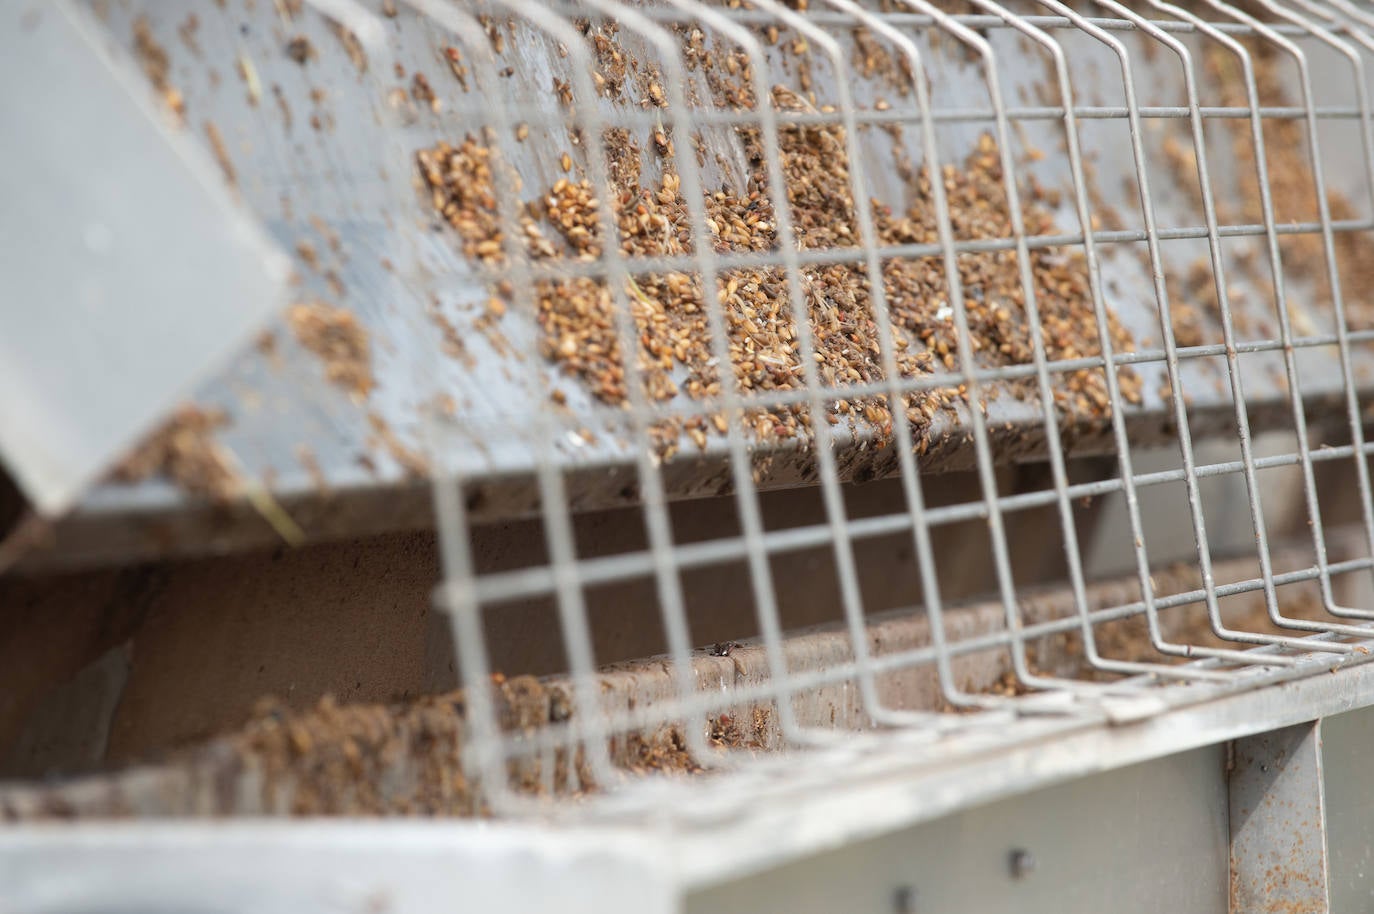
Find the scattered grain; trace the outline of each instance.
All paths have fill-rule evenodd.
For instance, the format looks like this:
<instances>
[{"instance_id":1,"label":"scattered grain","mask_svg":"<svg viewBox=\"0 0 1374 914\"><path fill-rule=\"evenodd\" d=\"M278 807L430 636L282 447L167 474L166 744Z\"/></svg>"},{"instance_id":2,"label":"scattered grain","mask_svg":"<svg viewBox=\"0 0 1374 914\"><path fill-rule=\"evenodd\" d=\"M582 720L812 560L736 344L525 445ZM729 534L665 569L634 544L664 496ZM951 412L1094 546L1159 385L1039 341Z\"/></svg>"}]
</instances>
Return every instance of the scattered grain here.
<instances>
[{"instance_id":1,"label":"scattered grain","mask_svg":"<svg viewBox=\"0 0 1374 914\"><path fill-rule=\"evenodd\" d=\"M228 416L221 410L187 404L178 408L166 422L148 437L112 470L111 478L117 482L132 483L159 476L170 480L189 493L225 503L240 495L241 486L231 458L214 437L216 432L228 424Z\"/></svg>"},{"instance_id":2,"label":"scattered grain","mask_svg":"<svg viewBox=\"0 0 1374 914\"><path fill-rule=\"evenodd\" d=\"M366 398L375 385L372 373L370 343L368 333L351 311L320 302L310 302L293 306L288 313L288 321L299 343L324 361L326 377L360 399Z\"/></svg>"}]
</instances>

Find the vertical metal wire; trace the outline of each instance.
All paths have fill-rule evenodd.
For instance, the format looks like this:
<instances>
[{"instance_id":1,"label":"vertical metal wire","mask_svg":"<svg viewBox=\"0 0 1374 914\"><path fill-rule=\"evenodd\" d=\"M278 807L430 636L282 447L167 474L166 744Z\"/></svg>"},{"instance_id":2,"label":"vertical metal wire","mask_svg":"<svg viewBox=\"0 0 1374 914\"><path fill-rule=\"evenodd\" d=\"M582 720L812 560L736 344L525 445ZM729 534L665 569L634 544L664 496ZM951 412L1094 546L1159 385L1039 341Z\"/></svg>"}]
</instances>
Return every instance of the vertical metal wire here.
<instances>
[{"instance_id":1,"label":"vertical metal wire","mask_svg":"<svg viewBox=\"0 0 1374 914\"><path fill-rule=\"evenodd\" d=\"M554 427L548 398L538 395L533 432L536 438L536 467L544 531L551 559L561 628L574 684L577 708L571 720L596 779L603 785L617 777L608 754L605 718L596 677L596 667L565 483L552 443ZM600 145L605 131L591 77L592 60L577 28L533 0L492 0L525 20L531 27L545 31L568 48L573 106L572 120L593 145L586 162L598 195L597 220L607 248L615 243L618 233L610 209L609 181ZM502 104L492 106L494 121L501 137L510 137L513 126ZM612 308L628 312L624 284L611 284ZM529 283L516 283L530 294ZM537 389L540 379L532 373L532 380Z\"/></svg>"},{"instance_id":2,"label":"vertical metal wire","mask_svg":"<svg viewBox=\"0 0 1374 914\"><path fill-rule=\"evenodd\" d=\"M821 381L814 357L815 347L810 328L810 317L798 275L794 292L798 327L798 341L815 439L823 498L840 582L842 606L856 664L861 700L869 717L880 724L912 723L913 715L898 715L883 707L873 673L862 596L855 567L853 549L834 456L833 432L825 416L825 404L820 394ZM881 269L876 257L876 232L873 225L871 206L863 179L862 152L857 144L859 135L846 58L834 38L803 17L772 0L753 0L754 7L768 12L804 36L830 60L835 79L839 111L844 123L846 151L849 162L849 178L862 247L865 251L871 310L883 313L885 333L891 330ZM892 412L905 410L904 400L898 396L889 405ZM784 206L788 206L785 193L779 193ZM919 715L916 719L928 720L929 715ZM788 266L791 281L793 264Z\"/></svg>"},{"instance_id":3,"label":"vertical metal wire","mask_svg":"<svg viewBox=\"0 0 1374 914\"><path fill-rule=\"evenodd\" d=\"M1012 140L997 59L988 41L976 32L936 9L924 0L918 0L917 5L931 14L937 22L975 50L983 61L985 80L994 113L994 126L1001 159L1004 186L1016 249L1022 292L1026 302L1027 322L1032 329L1032 357L1035 368L1048 454L1074 603L1079 618L1085 658L1095 669L1124 674L1151 673L1162 678L1203 679L1220 678L1220 674L1194 668L1184 668L1155 663L1132 662L1108 659L1101 655L1088 609L1083 562L1068 492L1068 478L1044 342L1018 184L1015 178L1017 171L1011 150Z\"/></svg>"},{"instance_id":4,"label":"vertical metal wire","mask_svg":"<svg viewBox=\"0 0 1374 914\"><path fill-rule=\"evenodd\" d=\"M997 489L994 463L983 411L982 385L977 375L973 346L953 235L953 220L944 185L937 140L933 129L923 130L923 143L927 166L932 176L931 184L938 241L941 248L950 306L955 327L960 371L955 377L963 382L980 483L1000 595L1007 627L1013 670L1017 678L1029 688L1043 690L1061 690L1065 695L1096 690L1098 685L1043 677L1032 672L1027 659L1020 615L1010 563L1007 539ZM961 693L956 693L962 701L971 697ZM921 102L928 109L928 94Z\"/></svg>"},{"instance_id":5,"label":"vertical metal wire","mask_svg":"<svg viewBox=\"0 0 1374 914\"><path fill-rule=\"evenodd\" d=\"M1213 633L1222 639L1243 643L1280 645L1303 648L1302 638L1271 636L1239 631L1227 627L1221 617L1212 565L1211 550L1202 503L1195 455L1179 369L1177 351L1170 314L1153 199L1149 184L1147 162L1143 147L1138 103L1128 52L1122 42L1055 0L1035 0L1042 5L1065 16L1083 31L1110 48L1120 63L1126 98L1133 160L1145 224L1147 247L1166 358L1166 369L1170 387L1193 534L1209 619ZM1329 644L1332 652L1350 652L1352 646Z\"/></svg>"},{"instance_id":6,"label":"vertical metal wire","mask_svg":"<svg viewBox=\"0 0 1374 914\"><path fill-rule=\"evenodd\" d=\"M608 264L607 281L611 289L614 318L625 364L627 397L640 489L640 497L654 570L655 585L678 693L683 700L695 694L697 686L691 655L692 646L685 600L674 551L672 527L659 463L653 454L648 432L652 418L652 409L639 378L638 365L639 340L625 291L630 279L611 201L615 198L605 169L603 144L606 127L593 94L586 114L592 139L586 153L599 162L592 172L598 191L598 222L603 239L602 256ZM638 33L656 49L668 83L680 95L686 79L673 37L630 7L605 0L585 0L590 8L615 18L624 27ZM683 721L684 738L690 752L705 765L720 754L709 749L705 737L705 718L693 716ZM676 105L682 100L675 94L671 124L675 129L679 122L690 131L690 113Z\"/></svg>"},{"instance_id":7,"label":"vertical metal wire","mask_svg":"<svg viewBox=\"0 0 1374 914\"><path fill-rule=\"evenodd\" d=\"M1008 11L985 0L971 0L976 6L999 17L1012 28L1044 49L1051 56L1064 113L1064 124L1076 212L1082 234L1100 353L1104 363L1104 380L1107 385L1123 495L1131 528L1136 559L1138 580L1144 604L1151 643L1156 650L1166 655L1194 656L1191 646L1169 644L1163 638L1151 581L1128 438L1122 407L1123 403L1109 328L1109 320L1101 288L1101 280L1076 121L1074 113L1075 97L1062 47L1047 33Z\"/></svg>"},{"instance_id":8,"label":"vertical metal wire","mask_svg":"<svg viewBox=\"0 0 1374 914\"><path fill-rule=\"evenodd\" d=\"M1205 657L1245 664L1292 664L1292 658L1250 654L1240 651L1175 644L1165 639L1160 626L1143 527L1119 380L1116 375L1114 348L1110 336L1108 314L1102 289L1100 267L1093 230L1077 120L1074 110L1075 96L1062 46L1046 33L989 0L971 0L975 5L996 15L1013 28L1047 50L1053 61L1062 103L1075 205L1082 234L1090 288L1109 399L1112 405L1112 422L1123 495L1127 510L1136 561L1137 577L1146 611L1146 618L1152 646L1162 654L1195 658ZM1171 371L1177 369L1175 352ZM1214 591L1209 587L1208 592L1215 603Z\"/></svg>"},{"instance_id":9,"label":"vertical metal wire","mask_svg":"<svg viewBox=\"0 0 1374 914\"><path fill-rule=\"evenodd\" d=\"M892 416L894 443L904 497L911 520L915 553L941 690L946 699L957 706L970 707L991 705L986 696L967 695L955 682L944 621L938 569L934 556L931 529L925 518L925 501L915 454L915 445L903 391L900 386L901 373L895 357L895 333L886 299L880 263L876 256L875 232L860 173L854 173L855 163L862 161L851 152L851 181L858 188L855 192L856 204L863 200L859 208L861 239L872 246L866 260L866 272L873 298L875 319L879 325L879 354L888 391L889 410ZM921 112L927 128L933 130L924 70L914 44L906 42L901 46L913 62L912 73ZM907 716L884 708L883 720L895 723L901 723ZM851 123L847 129L852 142L856 132Z\"/></svg>"},{"instance_id":10,"label":"vertical metal wire","mask_svg":"<svg viewBox=\"0 0 1374 914\"><path fill-rule=\"evenodd\" d=\"M1311 15L1316 16L1328 25L1341 31L1347 31L1344 20L1339 16L1331 11L1322 8L1316 0L1286 0L1295 6Z\"/></svg>"},{"instance_id":11,"label":"vertical metal wire","mask_svg":"<svg viewBox=\"0 0 1374 914\"><path fill-rule=\"evenodd\" d=\"M1374 14L1349 0L1324 0L1330 5L1352 21L1366 28L1374 28ZM1361 29L1354 29L1347 25L1346 29L1348 33L1358 37L1362 44L1369 48L1371 39L1369 35Z\"/></svg>"},{"instance_id":12,"label":"vertical metal wire","mask_svg":"<svg viewBox=\"0 0 1374 914\"><path fill-rule=\"evenodd\" d=\"M730 355L723 299L718 293L714 249L705 227L704 207L695 240L702 267L703 300L707 315L713 353L720 367L722 396L727 410L727 435L736 506L744 536L753 594L777 709L779 727L787 741L797 744L813 743L816 734L805 732L799 725L792 704L793 691L783 645L783 634L767 551L763 541L763 523L752 469L743 438L744 409ZM768 173L768 193L774 209L778 250L788 278L788 288L800 329L808 319L801 291L799 263L782 172L778 130L772 105L768 63L763 49L752 34L720 12L696 0L666 0L675 9L707 25L742 49L750 60L755 100ZM702 206L701 187L683 186L690 205Z\"/></svg>"},{"instance_id":13,"label":"vertical metal wire","mask_svg":"<svg viewBox=\"0 0 1374 914\"><path fill-rule=\"evenodd\" d=\"M895 332L886 293L871 205L863 178L861 155L857 153L857 125L849 108L846 129L850 144L852 193L855 199L861 243L865 249L865 269L879 332L880 359L888 386L888 400L903 492L912 526L915 550L932 645L936 648L937 674L945 700L962 707L990 707L994 704L985 696L969 696L955 682L947 642L937 565L934 560L930 526L925 517L924 498L906 403L906 396L900 386L901 371L896 360ZM920 114L925 120L925 129L932 129L924 66L915 43L885 22L849 0L828 0L831 6L848 13L893 42L907 59ZM911 713L882 708L882 719L897 723L911 719ZM949 724L935 723L938 729Z\"/></svg>"},{"instance_id":14,"label":"vertical metal wire","mask_svg":"<svg viewBox=\"0 0 1374 914\"><path fill-rule=\"evenodd\" d=\"M674 555L671 524L661 472L646 433L655 416L637 376L638 339L625 290L629 280L624 253L618 242L619 233L609 202L613 197L600 146L607 125L596 107L593 94L591 104L576 107L586 133L594 136L589 149L589 170L598 189L597 223L605 242L602 257L608 264L607 281L612 300L613 317L626 362L628 414L634 439L642 445L634 448L657 591L678 693L684 699L696 694L697 686L683 592ZM664 119L666 127L673 128L680 117L684 133L690 133L691 121L681 89L686 82L672 37L632 9L601 0L587 0L597 10L617 18L620 24L645 36L658 50L667 75L668 94L674 113ZM706 766L721 765L728 760L705 741L704 717L694 712L682 723L685 745L698 762ZM574 28L555 12L556 38L572 50L576 73L590 73L591 62ZM703 210L696 233L698 250L710 250L710 244L701 240L705 235ZM679 163L680 171L696 173L696 160L688 154ZM684 182L700 187L699 177ZM701 193L694 194L699 206Z\"/></svg>"},{"instance_id":15,"label":"vertical metal wire","mask_svg":"<svg viewBox=\"0 0 1374 914\"><path fill-rule=\"evenodd\" d=\"M1289 618L1279 610L1266 522L1254 458L1249 413L1239 361L1214 196L1208 163L1207 147L1197 87L1197 73L1191 53L1183 43L1148 20L1113 0L1097 0L1098 4L1132 22L1148 36L1171 49L1180 60L1189 110L1189 121L1194 149L1211 265L1221 323L1228 375L1250 517L1254 532L1267 615L1276 626L1311 632L1329 631L1361 636L1367 632L1352 626L1332 626L1317 622Z\"/></svg>"},{"instance_id":16,"label":"vertical metal wire","mask_svg":"<svg viewBox=\"0 0 1374 914\"><path fill-rule=\"evenodd\" d=\"M433 484L441 560L445 581L440 590L440 605L449 618L453 647L464 687L466 721L472 737L464 750L479 772L482 794L495 810L513 815L528 807L528 801L511 791L506 764L506 745L495 714L488 651L482 619L482 606L475 589L475 569L471 551L461 475L453 468L444 451L438 450L434 459ZM409 5L453 33L466 50L480 85L498 86L490 43L480 23L466 12L441 0L406 0ZM502 230L502 249L508 265L519 265L527 260L519 230L518 202L519 190L513 173L498 147L492 172L498 217ZM536 307L527 284L516 284L517 305L533 314ZM509 135L508 117L502 106L493 106L493 119L499 136ZM547 449L547 432L534 449ZM569 757L569 770L576 771L575 760Z\"/></svg>"},{"instance_id":17,"label":"vertical metal wire","mask_svg":"<svg viewBox=\"0 0 1374 914\"><path fill-rule=\"evenodd\" d=\"M1367 547L1374 553L1374 506L1367 460L1364 455L1363 421L1355 385L1349 345L1349 325L1345 317L1342 292L1336 282L1339 271L1334 249L1334 232L1328 211L1322 225L1329 237L1326 250L1328 269L1332 276L1332 294L1336 309L1336 328L1349 423ZM1297 25L1350 62L1357 98L1361 124L1361 136L1366 186L1374 195L1374 127L1364 61L1358 52L1330 32L1303 16L1269 0L1259 0L1262 6L1291 23ZM1335 605L1333 590L1329 608L1335 615L1358 618L1374 619L1374 610ZM1305 97L1309 119L1309 134L1315 144L1316 117L1314 100L1310 95ZM1314 162L1314 182L1318 187L1319 204L1330 207L1318 175L1320 166ZM1324 541L1324 530L1318 530Z\"/></svg>"},{"instance_id":18,"label":"vertical metal wire","mask_svg":"<svg viewBox=\"0 0 1374 914\"><path fill-rule=\"evenodd\" d=\"M1306 55L1297 44L1243 11L1221 0L1203 0L1211 7L1250 27L1267 41L1284 50L1294 59L1298 72L1321 231L1326 270L1335 312L1335 327L1342 375L1350 420L1356 470L1366 523L1366 538L1374 550L1374 519L1367 463L1364 457L1362 422L1349 357L1348 329L1335 254L1334 235L1318 136L1318 127L1310 70ZM1304 439L1299 446L1304 449L1304 482L1308 490L1308 503L1325 609L1333 615L1357 618L1374 618L1374 612L1341 606L1336 600L1331 582L1325 537L1307 443ZM1363 80L1363 65L1356 54L1354 62L1361 77L1357 90L1361 102L1367 172L1374 179L1367 88ZM1299 435L1306 436L1305 416L1298 428ZM1266 0L1260 0L1270 11L1278 11ZM1297 383L1296 373L1289 381Z\"/></svg>"},{"instance_id":19,"label":"vertical metal wire","mask_svg":"<svg viewBox=\"0 0 1374 914\"><path fill-rule=\"evenodd\" d=\"M925 71L916 55L912 71L922 123L922 136L927 169L930 173L936 225L958 345L961 373L955 377L963 381L975 448L977 466L1009 640L1014 673L1031 689L1062 690L1066 695L1080 689L1085 684L1049 679L1032 674L1026 656L1019 609L1016 603L1005 534L983 408L981 387L973 360L973 350L953 237L952 217L944 185ZM990 696L973 695L955 685L944 642L943 620L940 616L938 590L932 578L926 586L928 606L937 608L931 617L933 642L939 652L939 673L947 701L965 707L993 707L1003 702ZM929 531L923 517L917 512L917 548L929 550ZM898 409L905 411L905 401L898 399ZM914 54L914 46L903 49ZM930 590L935 590L934 599L930 599Z\"/></svg>"},{"instance_id":20,"label":"vertical metal wire","mask_svg":"<svg viewBox=\"0 0 1374 914\"><path fill-rule=\"evenodd\" d=\"M1266 148L1253 60L1248 50L1237 40L1188 10L1160 0L1146 0L1155 8L1188 23L1235 54L1241 65L1250 115L1251 139L1256 151L1257 183L1268 256L1270 261L1287 387L1292 412L1306 507L1312 521L1314 544L1324 596L1330 592L1329 577L1321 531L1313 465L1295 353L1285 280L1269 177Z\"/></svg>"}]
</instances>

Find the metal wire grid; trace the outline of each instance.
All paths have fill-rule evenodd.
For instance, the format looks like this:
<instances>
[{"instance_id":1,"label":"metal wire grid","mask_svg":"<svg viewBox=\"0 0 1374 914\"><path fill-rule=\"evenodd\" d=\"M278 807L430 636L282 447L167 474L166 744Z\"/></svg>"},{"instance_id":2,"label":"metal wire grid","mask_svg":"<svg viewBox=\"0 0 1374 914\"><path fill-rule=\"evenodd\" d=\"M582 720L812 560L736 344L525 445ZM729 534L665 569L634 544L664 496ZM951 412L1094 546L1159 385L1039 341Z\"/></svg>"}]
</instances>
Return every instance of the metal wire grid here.
<instances>
[{"instance_id":1,"label":"metal wire grid","mask_svg":"<svg viewBox=\"0 0 1374 914\"><path fill-rule=\"evenodd\" d=\"M446 580L436 600L449 613L467 701L470 758L487 802L506 813L526 808L507 774L512 761L577 750L582 762L573 776L601 788L625 781L606 748L612 736L678 723L690 754L705 767L735 767L740 758L707 742L707 715L749 701L772 703L786 746L833 746L837 734L802 725L792 710L795 695L820 685L853 682L873 727L927 738L934 753L948 737L1002 732L1011 716L1054 714L1079 722L1139 714L1360 660L1372 611L1338 603L1332 577L1373 570L1374 528L1362 411L1351 355L1374 334L1349 328L1335 253L1336 234L1374 228L1370 220L1334 220L1328 206L1318 125L1323 118L1359 121L1366 171L1374 166L1374 139L1365 68L1374 16L1348 2L1257 2L1252 13L1211 0L1194 12L1156 0L1131 7L1105 0L1094 18L1052 0L1032 4L1034 15L975 0L973 14L953 15L924 0L905 0L879 12L847 0L825 0L802 12L769 0L738 10L682 0L640 6L602 0L548 7L528 0L502 0L477 10L433 0L409 2L460 46L478 85L500 85L483 13L517 19L568 50L572 104L565 110L508 110L498 103L455 109L454 116L508 138L517 125L601 137L610 126L656 126L682 138L708 126L752 126L760 133L779 244L764 254L717 252L709 240L703 178L691 154L677 162L693 243L685 256L635 257L611 243L596 260L537 263L519 245L521 188L493 142L495 196L516 310L533 315L535 280L583 275L605 279L623 352L638 351L627 280L636 274L682 270L713 278L730 268L774 265L785 272L805 382L802 390L743 393L725 371L719 402L652 403L634 380L625 387L648 549L594 558L579 557L556 439L571 421L551 407L515 422L534 450L548 564L479 574L470 551L462 476L442 463L434 487ZM1053 487L1028 493L999 494L987 421L980 409L964 409L982 498L930 508L905 409L891 410L904 510L875 517L848 518L825 414L828 401L870 394L900 398L957 382L977 404L986 385L1028 378L1035 380ZM1181 390L1181 361L1224 358L1240 459L1199 463L1183 396L1171 397L1178 452L1176 467L1160 472L1137 473L1117 371L1104 371L1118 473L1113 479L1071 484L1054 396L1055 378L1071 371L1163 363L1172 390ZM989 121L1001 159L1012 238L957 240L942 181L931 182L938 244L882 246L877 238L858 145L863 124L915 124L927 169L941 175L938 124ZM1029 327L1040 325L1030 251L1048 247L1078 247L1086 259L1101 356L1051 362L1035 332L1031 365L977 366L957 262L960 254L1012 250L1017 258ZM705 110L689 103L678 25L690 24L742 49L752 64L755 98L765 100L778 77L756 30L773 24L791 29L830 61L836 76L834 113ZM482 618L505 600L553 594L574 690L574 713L532 732L513 732L498 722ZM589 586L652 575L677 686L673 699L625 713L603 709L583 590ZM729 418L725 438L741 535L675 544L667 494L647 430L665 416L701 414L715 406ZM699 691L680 574L745 556L770 678L717 695ZM858 247L804 250L796 244L777 134L794 123L839 125L848 147ZM827 388L817 372L802 290L804 266L844 262L861 264L872 295L884 376L881 382ZM782 552L831 545L853 659L821 671L789 672L770 558ZM744 410L804 405L819 439L814 449L826 523L767 530L760 510ZM886 259L931 257L942 261L959 351L954 374L903 377L897 366L882 274ZM876 656L868 650L866 613L853 555L866 538L897 533L911 535L932 639L928 647ZM950 638L932 542L942 525L984 522L990 538L1005 629L968 640ZM1052 507L1060 519L1074 615L1027 626L1012 571L1004 517L1034 507ZM1077 232L1032 238L1024 230L1013 125L1022 120L1062 121ZM593 60L577 19L609 18L656 50L668 103L660 111L608 110L597 102ZM1140 599L1093 610L1071 503L1111 493L1124 499ZM1126 120L1144 230L1096 228L1079 123L1088 119ZM1145 243L1163 347L1115 353L1098 258L1104 244ZM1204 226L1161 227L1151 194L1143 120L1184 118L1196 151ZM1206 241L1224 342L1184 347L1173 336L1161 241ZM1202 587L1168 596L1156 595L1140 506L1143 491L1182 482ZM1210 120L1246 118L1256 153L1262 222L1228 225L1220 218L1205 155ZM1199 481L1239 474L1245 482L1259 576L1217 585ZM854 103L845 51L833 35L857 26L882 39L910 63L915 113L862 110ZM1246 236L1263 238L1272 269L1279 337L1241 342L1234 327L1222 240ZM1277 222L1262 130L1266 119L1297 119L1305 125L1319 218L1311 223ZM1297 451L1264 457L1254 451L1240 356L1259 352L1281 353ZM1298 334L1289 319L1280 238L1290 234L1320 234L1334 318L1334 333ZM1298 468L1315 561L1312 567L1279 574L1273 566L1259 472L1280 467ZM1335 346L1349 444L1311 448L1297 351ZM1048 54L1060 104L1018 109L1005 102L1000 61L986 35L994 29L1014 30ZM970 50L985 77L989 108L942 108L932 96L920 40L938 32ZM1353 465L1363 547L1354 559L1331 560L1314 471L1329 461ZM1083 34L1107 47L1120 65L1125 104L1084 106L1064 46L1064 34ZM1139 41L1155 42L1177 57L1186 87L1186 107L1141 106L1130 61ZM1240 63L1247 106L1203 107L1196 62L1183 36L1220 42ZM875 683L883 673L934 665L947 703L982 713L950 714L887 708ZM1039 675L1028 660L1028 640L1074 629L1082 636L1087 666L1119 677L1106 682ZM1016 699L970 692L956 681L953 659L991 646L1009 651L1016 680L1031 694ZM1108 659L1097 648L1098 624L1143 615L1156 653L1194 661L1180 665ZM1269 43L1297 64L1301 105L1262 107L1252 54L1254 43ZM1316 105L1309 63L1312 41L1348 60L1359 102L1353 108ZM1165 638L1161 610L1204 604L1213 634L1235 648L1206 647ZM1260 591L1269 620L1291 636L1232 630L1222 621L1219 599ZM1292 619L1281 613L1280 587L1315 581L1327 615L1349 622ZM617 237L606 161L589 154L586 174L597 192L601 237ZM713 356L730 365L723 305L706 298ZM440 421L432 431L440 449L452 433Z\"/></svg>"}]
</instances>

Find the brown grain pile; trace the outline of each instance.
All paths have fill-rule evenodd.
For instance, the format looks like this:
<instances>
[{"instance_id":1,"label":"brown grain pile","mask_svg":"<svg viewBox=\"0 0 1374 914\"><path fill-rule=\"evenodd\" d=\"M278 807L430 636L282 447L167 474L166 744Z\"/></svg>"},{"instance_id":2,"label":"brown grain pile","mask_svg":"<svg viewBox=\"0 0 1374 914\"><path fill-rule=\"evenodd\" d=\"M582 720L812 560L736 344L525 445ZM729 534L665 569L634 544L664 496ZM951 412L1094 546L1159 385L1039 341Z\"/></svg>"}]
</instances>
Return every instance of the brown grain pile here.
<instances>
[{"instance_id":1,"label":"brown grain pile","mask_svg":"<svg viewBox=\"0 0 1374 914\"><path fill-rule=\"evenodd\" d=\"M793 302L801 302L815 346L814 363L820 383L838 392L826 402L826 422L863 428L883 441L892 429L886 397L844 397L845 386L882 381L879 330L863 264L803 265L794 290L781 266L723 270L717 282L735 380L744 397L804 388L806 379ZM715 398L722 379L713 354L699 272L667 272L633 276L622 293L636 337L635 370L650 401ZM655 128L637 145L626 129L604 136L617 244L631 256L692 255L694 241L676 167L676 138ZM538 281L535 289L543 355L612 406L626 402L630 377L615 316L616 297L602 278ZM784 125L779 136L786 197L798 247L806 251L856 247L859 242L845 131L832 125ZM958 353L942 261L891 258L882 264L884 291L895 329L894 352L903 378L956 369ZM444 142L416 154L434 209L458 231L466 255L491 267L504 263L491 185L491 149L471 135L456 146ZM958 261L977 365L987 367L1030 362L1032 338L1014 252L963 254ZM1031 254L1042 336L1049 359L1072 359L1100 354L1084 259L1073 250L1040 249ZM569 175L521 209L522 242L533 259L600 260L604 247L597 192L588 180ZM717 252L778 252L781 241L768 185L768 168L757 127L736 128L751 169L743 190L723 187L706 195L709 240ZM996 144L985 135L965 161L942 172L958 240L1012 237ZM688 66L702 71L717 108L755 109L748 59L736 50L709 48L700 30L684 31ZM898 212L876 200L878 245L933 244L937 239L929 172L922 169L913 182L911 201ZM1111 411L1101 370L1073 372L1056 379L1055 398L1064 423L1107 419ZM809 440L813 434L809 410L801 406L760 406L747 409L744 424L760 441ZM614 42L614 30L589 31L604 74L599 82L607 96L634 105L628 73L641 71ZM723 414L705 414L661 421L653 430L663 455L672 455L683 432L699 447L727 427ZM951 380L950 386L906 397L906 412L919 434L926 431L937 412L967 409L967 392ZM1025 209L1025 231L1032 235L1057 232L1042 190L1033 184ZM834 112L804 93L777 85L766 102L779 111ZM1111 316L1109 334L1118 353L1134 348L1130 334ZM665 100L650 77L639 90L639 105L660 106ZM643 151L659 156L661 179L641 180ZM1139 381L1132 372L1119 373L1127 400L1139 403ZM990 388L988 395L1035 396L1030 384ZM808 54L793 41L785 44L795 59Z\"/></svg>"},{"instance_id":2,"label":"brown grain pile","mask_svg":"<svg viewBox=\"0 0 1374 914\"><path fill-rule=\"evenodd\" d=\"M490 165L490 150L470 137L456 147L443 143L417 154L421 174L431 188L431 204L458 232L466 257L490 263L499 263L503 260Z\"/></svg>"}]
</instances>

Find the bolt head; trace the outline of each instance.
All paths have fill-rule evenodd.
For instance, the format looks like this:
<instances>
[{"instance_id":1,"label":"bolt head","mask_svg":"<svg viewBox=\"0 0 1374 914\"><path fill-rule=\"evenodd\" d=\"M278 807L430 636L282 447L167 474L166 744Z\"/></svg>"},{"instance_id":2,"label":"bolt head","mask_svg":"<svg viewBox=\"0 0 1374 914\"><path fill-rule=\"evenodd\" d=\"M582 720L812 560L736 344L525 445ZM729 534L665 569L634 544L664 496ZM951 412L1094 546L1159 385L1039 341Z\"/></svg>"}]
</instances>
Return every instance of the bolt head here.
<instances>
[{"instance_id":1,"label":"bolt head","mask_svg":"<svg viewBox=\"0 0 1374 914\"><path fill-rule=\"evenodd\" d=\"M1009 855L1009 867L1012 878L1021 879L1028 877L1036 869L1036 862L1034 856L1026 849L1018 848L1012 850Z\"/></svg>"}]
</instances>

